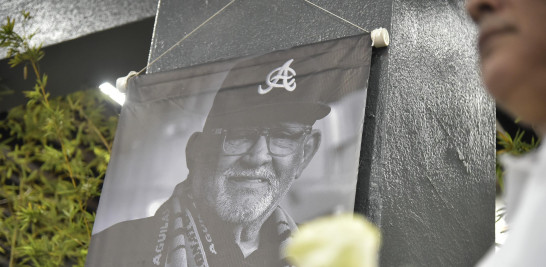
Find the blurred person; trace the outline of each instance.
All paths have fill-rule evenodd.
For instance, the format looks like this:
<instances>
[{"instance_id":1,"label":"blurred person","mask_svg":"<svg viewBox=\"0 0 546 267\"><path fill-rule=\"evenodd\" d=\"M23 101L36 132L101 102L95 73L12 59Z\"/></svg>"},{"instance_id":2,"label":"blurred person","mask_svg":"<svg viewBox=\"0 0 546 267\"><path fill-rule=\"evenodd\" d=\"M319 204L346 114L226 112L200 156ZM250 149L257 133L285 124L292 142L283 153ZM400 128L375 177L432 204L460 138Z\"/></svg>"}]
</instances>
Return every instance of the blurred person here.
<instances>
[{"instance_id":1,"label":"blurred person","mask_svg":"<svg viewBox=\"0 0 546 267\"><path fill-rule=\"evenodd\" d=\"M495 99L499 106L533 127L543 137L546 133L546 0L467 0L467 10L479 29L479 47L481 70L484 82L489 92ZM502 158L505 169L505 179L506 220L510 228L506 242L496 254L493 248L481 261L477 266L486 267L519 266L546 266L546 197L546 149L543 144L537 151L520 158L506 157Z\"/></svg>"}]
</instances>

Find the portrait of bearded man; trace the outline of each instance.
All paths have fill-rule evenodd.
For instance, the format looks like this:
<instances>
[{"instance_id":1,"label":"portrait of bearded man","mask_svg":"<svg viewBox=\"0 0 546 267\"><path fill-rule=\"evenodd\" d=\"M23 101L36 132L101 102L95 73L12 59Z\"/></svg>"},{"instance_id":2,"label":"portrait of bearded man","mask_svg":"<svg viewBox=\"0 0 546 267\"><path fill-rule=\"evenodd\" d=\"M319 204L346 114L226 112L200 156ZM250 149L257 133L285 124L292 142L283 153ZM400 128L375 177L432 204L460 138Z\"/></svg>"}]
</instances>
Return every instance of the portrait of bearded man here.
<instances>
[{"instance_id":1,"label":"portrait of bearded man","mask_svg":"<svg viewBox=\"0 0 546 267\"><path fill-rule=\"evenodd\" d=\"M315 124L332 113L330 105L352 94L351 103L359 111L335 123L342 125L344 120L354 129L345 135L355 137L355 148L347 152L354 166L348 173L355 174L335 182L342 186L344 179L355 187L361 125L364 115L365 96L371 51L369 35L345 38L350 45L337 43L333 41L320 43L316 51L304 52L304 46L291 50L285 50L240 59L230 66L215 94L201 128L188 134L187 142L183 148L188 175L174 189L170 197L158 207L154 216L117 223L95 233L92 238L86 265L93 266L291 266L283 253L297 227L296 221L280 204L316 155L323 140L322 129ZM201 79L201 73L190 71L189 79ZM319 196L326 202L332 202L336 198ZM366 50L352 50L353 46L366 47ZM182 88L176 95L186 96ZM354 193L351 199L354 205ZM195 67L204 68L209 65Z\"/></svg>"}]
</instances>

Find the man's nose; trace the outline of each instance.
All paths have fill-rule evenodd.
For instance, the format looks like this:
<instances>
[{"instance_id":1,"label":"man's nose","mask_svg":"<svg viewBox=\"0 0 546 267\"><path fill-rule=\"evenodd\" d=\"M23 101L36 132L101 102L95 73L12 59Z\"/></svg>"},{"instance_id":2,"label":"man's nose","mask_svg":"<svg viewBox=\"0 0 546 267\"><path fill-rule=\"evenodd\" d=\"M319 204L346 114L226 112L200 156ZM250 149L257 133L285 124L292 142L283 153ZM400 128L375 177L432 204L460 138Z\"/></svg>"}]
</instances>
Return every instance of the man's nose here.
<instances>
[{"instance_id":1,"label":"man's nose","mask_svg":"<svg viewBox=\"0 0 546 267\"><path fill-rule=\"evenodd\" d=\"M501 8L505 0L466 0L466 8L471 17L475 23L479 24L480 20L486 15L496 12Z\"/></svg>"},{"instance_id":2,"label":"man's nose","mask_svg":"<svg viewBox=\"0 0 546 267\"><path fill-rule=\"evenodd\" d=\"M245 162L252 165L253 166L260 166L267 162L271 161L272 158L269 152L268 146L267 145L267 141L265 136L259 136L258 140L256 142L250 149L247 154L243 158Z\"/></svg>"}]
</instances>

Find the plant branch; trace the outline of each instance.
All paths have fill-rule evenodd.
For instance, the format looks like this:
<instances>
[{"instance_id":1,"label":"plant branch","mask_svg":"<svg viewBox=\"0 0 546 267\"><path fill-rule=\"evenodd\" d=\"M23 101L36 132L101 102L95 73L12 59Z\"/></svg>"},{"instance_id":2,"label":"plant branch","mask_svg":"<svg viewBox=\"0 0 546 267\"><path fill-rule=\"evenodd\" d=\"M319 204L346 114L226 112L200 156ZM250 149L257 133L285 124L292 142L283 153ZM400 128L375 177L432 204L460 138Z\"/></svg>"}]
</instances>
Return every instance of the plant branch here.
<instances>
[{"instance_id":1,"label":"plant branch","mask_svg":"<svg viewBox=\"0 0 546 267\"><path fill-rule=\"evenodd\" d=\"M45 91L45 85L44 87L43 83L39 83L39 86L43 97L45 102L46 108L50 109L50 107L47 95ZM36 79L39 80L41 79L40 73L38 69L37 63L33 60L30 60L30 62L36 76Z\"/></svg>"},{"instance_id":2,"label":"plant branch","mask_svg":"<svg viewBox=\"0 0 546 267\"><path fill-rule=\"evenodd\" d=\"M68 154L60 136L59 130L57 127L57 138L60 143L62 152L69 174L69 176L74 187L74 189L77 189L77 187L73 173L73 171L71 167L70 162L68 158ZM88 221L86 217L84 215L84 221L85 223L88 236L91 237L91 233ZM83 203L78 198L78 204L79 208L82 213L85 213L85 208L83 207Z\"/></svg>"},{"instance_id":3,"label":"plant branch","mask_svg":"<svg viewBox=\"0 0 546 267\"><path fill-rule=\"evenodd\" d=\"M14 211L15 221L15 227L12 237L10 256L10 260L9 267L12 267L16 265L14 265L15 255L15 251L17 243L19 228L17 216ZM21 177L19 185L19 190L18 195L16 201L14 201L14 209L15 211L17 206L22 206L23 204L19 202L21 202L23 198L24 191L25 173L24 169L21 169L22 173L21 173L23 177Z\"/></svg>"},{"instance_id":4,"label":"plant branch","mask_svg":"<svg viewBox=\"0 0 546 267\"><path fill-rule=\"evenodd\" d=\"M86 120L89 124L92 129L97 135L100 139L104 146L106 147L109 154L111 153L111 146L104 136L91 120L90 120L88 116L87 117L81 108L78 110L81 112L79 112Z\"/></svg>"},{"instance_id":5,"label":"plant branch","mask_svg":"<svg viewBox=\"0 0 546 267\"><path fill-rule=\"evenodd\" d=\"M15 227L12 237L11 247L10 256L9 267L13 267L14 265L15 255L15 251L16 241L18 234L18 227Z\"/></svg>"}]
</instances>

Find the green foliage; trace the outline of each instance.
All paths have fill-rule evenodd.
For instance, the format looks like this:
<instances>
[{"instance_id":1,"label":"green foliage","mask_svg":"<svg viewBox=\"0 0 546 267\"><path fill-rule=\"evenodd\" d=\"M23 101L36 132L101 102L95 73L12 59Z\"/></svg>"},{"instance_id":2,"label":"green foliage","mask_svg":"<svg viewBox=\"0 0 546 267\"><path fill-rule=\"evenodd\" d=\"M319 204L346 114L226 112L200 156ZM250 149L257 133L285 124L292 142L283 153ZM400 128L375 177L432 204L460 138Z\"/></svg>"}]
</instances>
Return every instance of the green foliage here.
<instances>
[{"instance_id":1,"label":"green foliage","mask_svg":"<svg viewBox=\"0 0 546 267\"><path fill-rule=\"evenodd\" d=\"M499 150L498 149L497 154L496 171L497 183L499 187L500 191L499 193L504 191L504 171L501 164L498 159L500 155L504 154L508 154L516 156L519 156L537 148L540 143L540 140L536 140L533 138L529 144L522 140L526 131L518 130L513 138L511 137L509 133L502 131L497 131L497 143L503 148Z\"/></svg>"},{"instance_id":2,"label":"green foliage","mask_svg":"<svg viewBox=\"0 0 546 267\"><path fill-rule=\"evenodd\" d=\"M28 100L26 105L13 108L0 123L0 213L0 254L9 259L9 266L83 266L91 234L91 229L95 217L93 205L100 193L100 187L106 170L118 117L105 117L104 99L98 90L81 91L64 97L52 98L46 90L47 75L40 73L38 63L44 54L40 46L30 46L32 35L19 35L14 31L15 19L8 18L6 23L1 25L0 38L0 45L8 48L8 55L13 57L9 63L13 67L21 64L32 67L36 78L36 83L33 90L23 91ZM23 23L31 19L30 13L22 12Z\"/></svg>"},{"instance_id":3,"label":"green foliage","mask_svg":"<svg viewBox=\"0 0 546 267\"><path fill-rule=\"evenodd\" d=\"M33 62L35 63L42 59L44 55L41 45L35 46L30 43L36 32L28 34L26 32L26 22L32 19L29 12L25 12L21 12L23 33L21 35L15 31L15 19L11 19L8 15L6 23L1 25L0 36L0 47L8 48L7 57L12 57L9 62L10 66L14 67L20 64L28 62L29 63Z\"/></svg>"},{"instance_id":4,"label":"green foliage","mask_svg":"<svg viewBox=\"0 0 546 267\"><path fill-rule=\"evenodd\" d=\"M10 89L6 86L2 84L0 84L0 100L5 96L13 94L13 90ZM0 78L0 83L2 80L0 76Z\"/></svg>"}]
</instances>

